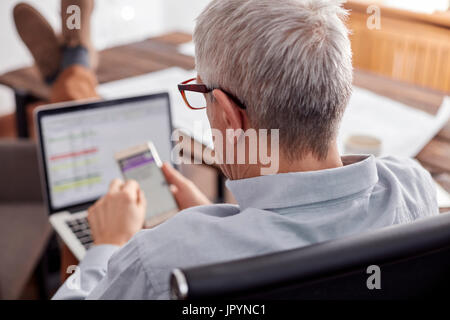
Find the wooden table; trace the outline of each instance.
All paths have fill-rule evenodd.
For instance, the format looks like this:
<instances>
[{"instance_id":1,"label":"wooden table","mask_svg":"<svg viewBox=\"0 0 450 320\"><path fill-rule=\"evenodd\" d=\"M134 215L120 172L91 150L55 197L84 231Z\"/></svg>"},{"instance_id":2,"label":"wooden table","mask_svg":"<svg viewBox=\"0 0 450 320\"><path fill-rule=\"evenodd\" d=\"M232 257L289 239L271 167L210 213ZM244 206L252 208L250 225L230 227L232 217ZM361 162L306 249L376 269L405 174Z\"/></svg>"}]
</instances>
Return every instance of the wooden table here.
<instances>
[{"instance_id":1,"label":"wooden table","mask_svg":"<svg viewBox=\"0 0 450 320\"><path fill-rule=\"evenodd\" d=\"M175 66L190 70L194 68L194 58L177 52L177 45L193 40L191 35L178 32L152 38L142 41L105 50L100 53L100 64L97 75L100 83L109 82L160 70ZM435 114L442 102L445 95L444 93L408 84L366 72L356 70L354 83L358 86L430 113ZM0 76L0 83L11 87L16 92L17 113L19 132L21 136L27 136L26 109L27 103L36 99L47 100L49 95L49 88L40 80L36 69L32 67L18 70ZM446 190L450 192L450 121L445 127L418 155L417 159L431 172L433 176Z\"/></svg>"}]
</instances>

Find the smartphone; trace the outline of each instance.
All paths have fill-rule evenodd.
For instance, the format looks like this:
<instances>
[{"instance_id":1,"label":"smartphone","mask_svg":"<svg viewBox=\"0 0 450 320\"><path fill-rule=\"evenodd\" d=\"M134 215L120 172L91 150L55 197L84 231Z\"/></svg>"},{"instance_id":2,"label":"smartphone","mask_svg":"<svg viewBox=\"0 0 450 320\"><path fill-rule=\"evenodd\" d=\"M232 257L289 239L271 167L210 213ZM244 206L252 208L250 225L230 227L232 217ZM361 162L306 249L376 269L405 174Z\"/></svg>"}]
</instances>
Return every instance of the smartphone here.
<instances>
[{"instance_id":1,"label":"smartphone","mask_svg":"<svg viewBox=\"0 0 450 320\"><path fill-rule=\"evenodd\" d=\"M169 186L161 169L162 163L152 142L127 149L117 153L115 157L123 176L124 180L134 180L138 182L142 191L145 195L147 202L147 207L145 227L150 228L159 225L171 217L179 211L177 204L169 188Z\"/></svg>"}]
</instances>

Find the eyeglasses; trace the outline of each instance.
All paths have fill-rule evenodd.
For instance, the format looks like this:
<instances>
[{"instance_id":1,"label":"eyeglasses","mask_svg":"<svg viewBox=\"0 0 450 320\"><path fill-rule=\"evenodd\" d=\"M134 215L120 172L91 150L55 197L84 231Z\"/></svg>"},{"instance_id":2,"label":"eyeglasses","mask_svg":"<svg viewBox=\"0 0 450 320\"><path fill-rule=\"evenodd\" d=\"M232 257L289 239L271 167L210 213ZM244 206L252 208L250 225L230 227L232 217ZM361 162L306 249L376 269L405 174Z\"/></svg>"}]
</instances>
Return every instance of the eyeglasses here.
<instances>
[{"instance_id":1,"label":"eyeglasses","mask_svg":"<svg viewBox=\"0 0 450 320\"><path fill-rule=\"evenodd\" d=\"M203 84L199 84L195 83L196 77L185 81L178 85L178 88L181 94L184 101L189 108L193 110L197 110L206 109L207 105L205 94L212 92L215 89L209 88ZM226 91L221 90L230 97L237 106L245 111L246 108L242 102L234 96Z\"/></svg>"}]
</instances>

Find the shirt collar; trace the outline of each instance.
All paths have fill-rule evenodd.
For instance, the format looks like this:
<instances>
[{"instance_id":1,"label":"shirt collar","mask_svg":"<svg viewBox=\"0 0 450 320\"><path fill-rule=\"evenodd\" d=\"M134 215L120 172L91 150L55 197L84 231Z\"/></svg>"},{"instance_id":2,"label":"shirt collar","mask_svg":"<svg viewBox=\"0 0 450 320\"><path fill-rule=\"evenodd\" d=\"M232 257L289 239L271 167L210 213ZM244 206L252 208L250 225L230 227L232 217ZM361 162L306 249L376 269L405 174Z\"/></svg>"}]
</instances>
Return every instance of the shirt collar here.
<instances>
[{"instance_id":1,"label":"shirt collar","mask_svg":"<svg viewBox=\"0 0 450 320\"><path fill-rule=\"evenodd\" d=\"M341 158L345 167L309 172L297 172L255 177L255 178L236 180L228 180L226 184L233 194L242 210L247 208L272 209L305 205L337 199L353 195L373 187L378 181L378 175L374 156L345 156Z\"/></svg>"}]
</instances>

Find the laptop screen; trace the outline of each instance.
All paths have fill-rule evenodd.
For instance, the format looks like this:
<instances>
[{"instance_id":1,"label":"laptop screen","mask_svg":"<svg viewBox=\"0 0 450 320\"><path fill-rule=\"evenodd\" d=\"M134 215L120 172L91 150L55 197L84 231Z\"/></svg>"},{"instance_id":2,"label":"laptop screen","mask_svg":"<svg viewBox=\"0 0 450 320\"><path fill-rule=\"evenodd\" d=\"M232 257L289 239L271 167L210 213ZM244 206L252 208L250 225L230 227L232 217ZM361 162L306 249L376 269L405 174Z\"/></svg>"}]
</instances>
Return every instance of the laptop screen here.
<instances>
[{"instance_id":1,"label":"laptop screen","mask_svg":"<svg viewBox=\"0 0 450 320\"><path fill-rule=\"evenodd\" d=\"M43 110L38 117L42 151L46 175L47 190L50 210L54 212L94 201L106 193L110 183L115 178L121 178L120 170L114 158L116 152L141 144L152 140L162 161L170 161L171 147L171 125L168 94L161 95L94 103L83 106L67 107L62 107L55 112Z\"/></svg>"}]
</instances>

